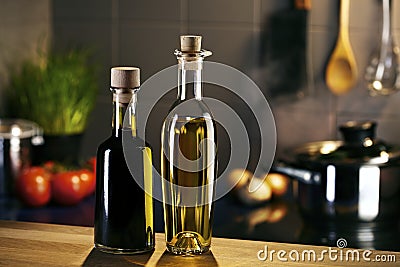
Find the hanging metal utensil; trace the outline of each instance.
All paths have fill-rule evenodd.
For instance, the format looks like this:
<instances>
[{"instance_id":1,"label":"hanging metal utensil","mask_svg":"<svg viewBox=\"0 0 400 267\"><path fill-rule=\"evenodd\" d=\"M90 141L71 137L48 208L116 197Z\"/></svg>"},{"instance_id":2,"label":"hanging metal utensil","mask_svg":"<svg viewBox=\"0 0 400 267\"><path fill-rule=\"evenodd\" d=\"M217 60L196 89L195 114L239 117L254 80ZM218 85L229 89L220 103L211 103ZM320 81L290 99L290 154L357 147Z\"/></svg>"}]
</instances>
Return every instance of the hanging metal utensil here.
<instances>
[{"instance_id":1,"label":"hanging metal utensil","mask_svg":"<svg viewBox=\"0 0 400 267\"><path fill-rule=\"evenodd\" d=\"M383 19L382 28L382 34L380 46L379 46L377 51L372 55L370 63L366 69L365 77L368 84L368 88L372 96L381 95L388 95L397 92L400 88L400 78L399 47L395 45L391 32L391 0L382 0Z\"/></svg>"},{"instance_id":2,"label":"hanging metal utensil","mask_svg":"<svg viewBox=\"0 0 400 267\"><path fill-rule=\"evenodd\" d=\"M349 36L349 16L350 0L341 0L340 5L340 21L338 38L333 52L329 60L326 71L326 83L332 92L337 95L341 95L346 93L354 87L357 81L358 75L357 65L355 59L351 46Z\"/></svg>"}]
</instances>

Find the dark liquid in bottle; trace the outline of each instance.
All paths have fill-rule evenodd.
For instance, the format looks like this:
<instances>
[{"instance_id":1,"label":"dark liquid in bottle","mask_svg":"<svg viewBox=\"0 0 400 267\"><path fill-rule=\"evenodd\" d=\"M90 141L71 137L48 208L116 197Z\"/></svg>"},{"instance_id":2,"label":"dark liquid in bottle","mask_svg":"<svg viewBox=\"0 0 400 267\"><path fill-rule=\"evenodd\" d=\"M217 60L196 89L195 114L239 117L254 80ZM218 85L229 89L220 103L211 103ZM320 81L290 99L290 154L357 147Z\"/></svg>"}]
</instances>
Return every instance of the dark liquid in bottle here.
<instances>
[{"instance_id":1,"label":"dark liquid in bottle","mask_svg":"<svg viewBox=\"0 0 400 267\"><path fill-rule=\"evenodd\" d=\"M120 130L119 137L112 136L99 146L97 154L97 173L96 196L95 223L95 246L101 250L113 253L138 253L147 251L154 248L154 240L152 211L152 196L147 194L136 182L129 170L125 160L122 144L122 131ZM150 185L149 192L151 192L151 171L145 170L146 162L150 160L145 153L151 153L149 147L145 148L143 140L131 136L132 141L128 142L130 146L124 149L130 149L128 161L134 161L130 165L134 166L133 173L137 179L141 179L142 183L146 186ZM143 182L146 178L148 182Z\"/></svg>"}]
</instances>

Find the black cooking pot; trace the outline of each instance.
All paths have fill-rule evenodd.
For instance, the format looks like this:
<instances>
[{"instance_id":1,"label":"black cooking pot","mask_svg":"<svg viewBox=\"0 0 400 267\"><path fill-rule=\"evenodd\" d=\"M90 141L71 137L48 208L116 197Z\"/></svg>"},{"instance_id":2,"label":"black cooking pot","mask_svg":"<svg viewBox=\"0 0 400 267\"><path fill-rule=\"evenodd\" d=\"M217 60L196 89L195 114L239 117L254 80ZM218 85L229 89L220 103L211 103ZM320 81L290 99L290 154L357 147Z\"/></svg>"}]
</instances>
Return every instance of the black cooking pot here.
<instances>
[{"instance_id":1,"label":"black cooking pot","mask_svg":"<svg viewBox=\"0 0 400 267\"><path fill-rule=\"evenodd\" d=\"M388 144L375 138L376 123L369 121L364 122L349 122L339 127L345 141L327 141L308 143L289 151L287 157L273 167L272 171L282 173L292 177L296 180L298 202L302 213L309 222L318 224L351 227L359 223L397 222L400 214L399 202L400 176L400 147Z\"/></svg>"},{"instance_id":2,"label":"black cooking pot","mask_svg":"<svg viewBox=\"0 0 400 267\"><path fill-rule=\"evenodd\" d=\"M32 156L32 148L43 143L42 130L36 123L30 121L19 119L0 119L0 198L6 198L13 195L13 189L15 180L23 168L27 167L31 164Z\"/></svg>"}]
</instances>

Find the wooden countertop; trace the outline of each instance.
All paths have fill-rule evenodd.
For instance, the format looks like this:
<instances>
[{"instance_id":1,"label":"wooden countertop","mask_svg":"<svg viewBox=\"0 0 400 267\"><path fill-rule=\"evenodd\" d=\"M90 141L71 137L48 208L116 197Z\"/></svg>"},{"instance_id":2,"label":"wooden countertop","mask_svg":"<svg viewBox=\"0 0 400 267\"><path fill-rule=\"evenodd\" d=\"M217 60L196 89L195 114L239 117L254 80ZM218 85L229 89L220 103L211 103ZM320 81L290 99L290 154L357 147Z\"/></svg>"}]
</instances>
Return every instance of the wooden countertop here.
<instances>
[{"instance_id":1,"label":"wooden countertop","mask_svg":"<svg viewBox=\"0 0 400 267\"><path fill-rule=\"evenodd\" d=\"M9 221L0 221L0 266L130 266L205 266L209 267L216 266L400 266L400 252L371 251L333 248L269 242L217 238L213 237L211 253L193 257L175 256L165 252L164 234L156 234L156 247L153 253L126 256L106 254L93 249L93 228L72 226ZM263 261L258 259L257 253L261 258L265 257L264 249L267 248L268 258ZM316 258L314 262L312 252L315 252ZM358 262L356 257L357 253L360 257ZM370 262L363 260L363 253L366 259ZM349 260L345 261L348 254ZM307 260L309 255L312 260ZM328 255L331 249L331 256Z\"/></svg>"}]
</instances>

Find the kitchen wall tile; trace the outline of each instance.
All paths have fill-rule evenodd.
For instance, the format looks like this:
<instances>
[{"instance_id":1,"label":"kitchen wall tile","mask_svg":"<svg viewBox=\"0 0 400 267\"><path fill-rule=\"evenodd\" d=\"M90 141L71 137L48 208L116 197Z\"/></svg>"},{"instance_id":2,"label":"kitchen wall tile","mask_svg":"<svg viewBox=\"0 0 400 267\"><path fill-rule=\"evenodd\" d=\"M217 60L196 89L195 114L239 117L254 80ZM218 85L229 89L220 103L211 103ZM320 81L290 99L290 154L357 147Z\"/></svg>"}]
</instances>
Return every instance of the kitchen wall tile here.
<instances>
[{"instance_id":1,"label":"kitchen wall tile","mask_svg":"<svg viewBox=\"0 0 400 267\"><path fill-rule=\"evenodd\" d=\"M77 0L70 0L66 1L62 0L52 0L53 9L53 18L56 20L65 20L69 21L76 20L97 20L102 19L111 18L112 14L112 3L119 0L87 0L83 1Z\"/></svg>"},{"instance_id":2,"label":"kitchen wall tile","mask_svg":"<svg viewBox=\"0 0 400 267\"><path fill-rule=\"evenodd\" d=\"M392 144L400 145L400 118L398 117L381 116L377 121L378 121L378 123L376 133L377 138L378 138Z\"/></svg>"},{"instance_id":3,"label":"kitchen wall tile","mask_svg":"<svg viewBox=\"0 0 400 267\"><path fill-rule=\"evenodd\" d=\"M174 51L179 45L180 25L177 23L164 24L145 22L147 23L122 22L120 26L119 51L117 65L134 65L141 68L141 80L143 82L151 76L166 67L168 67L177 63Z\"/></svg>"},{"instance_id":4,"label":"kitchen wall tile","mask_svg":"<svg viewBox=\"0 0 400 267\"><path fill-rule=\"evenodd\" d=\"M119 15L119 19L124 20L128 19L139 20L152 20L163 21L167 20L178 21L180 20L180 0L164 1L155 0L141 1L123 0L119 0L118 5Z\"/></svg>"},{"instance_id":5,"label":"kitchen wall tile","mask_svg":"<svg viewBox=\"0 0 400 267\"><path fill-rule=\"evenodd\" d=\"M34 59L39 56L38 52L42 50L46 51L47 42L51 37L51 29L49 24L45 21L32 24L22 25L8 25L0 26L0 32L1 36L0 45L0 65L4 65L4 67L9 67L19 63L23 60Z\"/></svg>"},{"instance_id":6,"label":"kitchen wall tile","mask_svg":"<svg viewBox=\"0 0 400 267\"><path fill-rule=\"evenodd\" d=\"M396 118L400 118L399 108L400 104L400 95L397 93L389 96L387 96L369 97L370 100L365 102L366 105L370 105L369 111L370 110L372 110L374 115L379 115L381 119L393 117ZM374 102L371 105L370 102Z\"/></svg>"},{"instance_id":7,"label":"kitchen wall tile","mask_svg":"<svg viewBox=\"0 0 400 267\"><path fill-rule=\"evenodd\" d=\"M394 1L392 0L392 32L394 39L395 43L399 48L400 46L400 1Z\"/></svg>"},{"instance_id":8,"label":"kitchen wall tile","mask_svg":"<svg viewBox=\"0 0 400 267\"><path fill-rule=\"evenodd\" d=\"M392 18L393 28L397 30L400 30L400 2L392 0L392 12L391 14Z\"/></svg>"},{"instance_id":9,"label":"kitchen wall tile","mask_svg":"<svg viewBox=\"0 0 400 267\"><path fill-rule=\"evenodd\" d=\"M270 119L271 117L266 115L266 112L259 114L259 120L257 121L254 115L255 111L251 109L252 107L245 106L244 102L238 102L233 105L230 102L231 98L226 93L225 98L220 100L230 107L229 109L217 102L208 102L208 105L217 123L218 156L219 172L222 172L229 162L230 158L240 155L242 160L245 160L249 167L254 169L258 162L259 152L261 148L260 135L259 127L266 127L266 133L263 140L263 149L269 149L272 145L275 129L271 127ZM230 162L230 168L245 168L247 165L233 165L233 162ZM238 133L244 133L244 136L239 136ZM235 117L230 113L235 112ZM234 164L238 164L237 160ZM236 133L235 137L232 136Z\"/></svg>"},{"instance_id":10,"label":"kitchen wall tile","mask_svg":"<svg viewBox=\"0 0 400 267\"><path fill-rule=\"evenodd\" d=\"M337 138L331 126L334 119L331 113L313 112L308 112L303 110L283 108L280 109L273 109L276 124L277 134L277 158L285 156L287 149L295 147L307 142L326 140Z\"/></svg>"},{"instance_id":11,"label":"kitchen wall tile","mask_svg":"<svg viewBox=\"0 0 400 267\"><path fill-rule=\"evenodd\" d=\"M394 44L398 47L400 47L400 27L398 30L394 30L393 32ZM400 19L399 20L400 22Z\"/></svg>"},{"instance_id":12,"label":"kitchen wall tile","mask_svg":"<svg viewBox=\"0 0 400 267\"><path fill-rule=\"evenodd\" d=\"M317 32L308 32L308 45L306 53L306 60L304 63L304 68L306 68L306 80L304 85L300 89L304 96L302 97L297 97L293 94L277 98L272 98L270 99L272 106L276 107L301 109L309 112L311 111L327 113L335 111L335 97L330 92L325 83L325 70L328 59L330 55L330 51L329 47L332 47L336 36L334 33L330 32L317 31ZM265 81L267 85L269 80L275 78L265 75ZM265 68L269 69L268 62L266 62Z\"/></svg>"},{"instance_id":13,"label":"kitchen wall tile","mask_svg":"<svg viewBox=\"0 0 400 267\"><path fill-rule=\"evenodd\" d=\"M380 135L389 137L393 140L399 136L400 120L399 110L400 100L400 94L397 93L390 96L379 96L375 97L365 96L362 98L358 97L354 94L351 99L350 96L340 102L341 107L345 104L356 106L348 111L343 111L337 112L338 122L344 122L348 120L373 120L377 121L379 125L383 122L388 127L378 127ZM389 126L385 121L390 121L394 123Z\"/></svg>"},{"instance_id":14,"label":"kitchen wall tile","mask_svg":"<svg viewBox=\"0 0 400 267\"><path fill-rule=\"evenodd\" d=\"M380 12L377 12L379 6L379 2L374 0L350 0L349 20L349 24L350 28L361 29L377 30L379 24ZM325 0L320 0L318 1L312 1L312 6L310 19L310 24L313 29L324 28L330 28L334 29L338 27L339 23L339 1Z\"/></svg>"},{"instance_id":15,"label":"kitchen wall tile","mask_svg":"<svg viewBox=\"0 0 400 267\"><path fill-rule=\"evenodd\" d=\"M189 25L189 30L195 34L199 34L203 36L203 48L212 50L213 54L208 60L225 64L237 68L249 76L252 70L257 66L257 43L255 35L259 35L251 30L239 28L221 27L216 26L214 27L204 27L197 24L193 23Z\"/></svg>"},{"instance_id":16,"label":"kitchen wall tile","mask_svg":"<svg viewBox=\"0 0 400 267\"><path fill-rule=\"evenodd\" d=\"M352 114L355 116L375 116L380 114L380 113L385 111L385 107L388 103L388 97L370 97L368 93L366 88L362 88L358 87L358 88L354 89L346 95L338 97L338 106L337 111L338 115L345 114Z\"/></svg>"},{"instance_id":17,"label":"kitchen wall tile","mask_svg":"<svg viewBox=\"0 0 400 267\"><path fill-rule=\"evenodd\" d=\"M308 13L309 21L309 28L313 30L318 29L324 29L331 28L336 29L338 22L338 1L326 0L320 0L316 1L311 1L311 8ZM290 12L293 8L293 2L295 1L289 0L282 1L268 0L261 0L262 19L264 21L270 17L278 14L284 12Z\"/></svg>"},{"instance_id":18,"label":"kitchen wall tile","mask_svg":"<svg viewBox=\"0 0 400 267\"><path fill-rule=\"evenodd\" d=\"M3 93L6 89L11 68L16 68L23 60L34 60L38 58L38 51L46 51L48 42L51 37L51 6L49 0L39 0L35 2L22 0L17 1L13 0L6 0L1 1L0 16L0 105L0 116L4 116L5 108L3 103L4 99Z\"/></svg>"},{"instance_id":19,"label":"kitchen wall tile","mask_svg":"<svg viewBox=\"0 0 400 267\"><path fill-rule=\"evenodd\" d=\"M53 34L55 39L54 43L57 48L67 48L70 46L88 46L94 48L94 49L103 48L103 51L99 51L101 54L106 51L109 51L111 47L110 45L112 41L111 38L111 26L109 22L87 21L83 23L75 21L70 21L66 22L53 22Z\"/></svg>"},{"instance_id":20,"label":"kitchen wall tile","mask_svg":"<svg viewBox=\"0 0 400 267\"><path fill-rule=\"evenodd\" d=\"M376 31L380 28L382 21L382 16L381 1L369 0L351 0L350 3L349 20L350 28L353 28L353 30L366 30L371 32Z\"/></svg>"},{"instance_id":21,"label":"kitchen wall tile","mask_svg":"<svg viewBox=\"0 0 400 267\"><path fill-rule=\"evenodd\" d=\"M8 27L0 27L0 48L1 46L0 53L0 117L6 113L4 101L6 100L4 95L9 85L9 77L11 70L18 67L21 63L27 60L32 61L36 61L39 57L38 51L47 51L47 43L50 33L49 24L45 23L37 23L24 26L15 25Z\"/></svg>"},{"instance_id":22,"label":"kitchen wall tile","mask_svg":"<svg viewBox=\"0 0 400 267\"><path fill-rule=\"evenodd\" d=\"M379 50L381 38L375 33L367 32L363 32L365 31L359 32L356 31L352 33L351 38L352 46L359 70L359 77L360 83L359 85L365 88L366 84L365 83L365 73L366 67L370 64L371 56L379 53L378 48Z\"/></svg>"},{"instance_id":23,"label":"kitchen wall tile","mask_svg":"<svg viewBox=\"0 0 400 267\"><path fill-rule=\"evenodd\" d=\"M317 1L311 1L310 20L310 26L313 30L314 28L319 29L336 29L338 24L339 13L338 8L339 4L338 0L319 0Z\"/></svg>"},{"instance_id":24,"label":"kitchen wall tile","mask_svg":"<svg viewBox=\"0 0 400 267\"><path fill-rule=\"evenodd\" d=\"M51 8L49 0L43 0L37 1L34 5L31 1L19 0L21 1L9 0L5 0L1 2L0 15L0 66L4 64L4 66L11 64L15 64L22 60L33 57L37 57L37 54L39 47L45 47L47 42L51 37Z\"/></svg>"},{"instance_id":25,"label":"kitchen wall tile","mask_svg":"<svg viewBox=\"0 0 400 267\"><path fill-rule=\"evenodd\" d=\"M292 0L287 0L281 1L283 0L278 1L272 0L261 0L261 12L263 17L261 18L267 18L278 12L280 12L283 10L285 10L291 7Z\"/></svg>"},{"instance_id":26,"label":"kitchen wall tile","mask_svg":"<svg viewBox=\"0 0 400 267\"><path fill-rule=\"evenodd\" d=\"M88 120L88 124L82 142L81 152L81 156L83 159L95 156L98 145L111 135L112 111L113 113L112 101L112 97L110 92L108 97L104 96L98 98L95 107L90 116Z\"/></svg>"},{"instance_id":27,"label":"kitchen wall tile","mask_svg":"<svg viewBox=\"0 0 400 267\"><path fill-rule=\"evenodd\" d=\"M335 113L337 100L330 92L321 81L313 85L315 91L305 97L296 99L290 98L277 101L271 100L270 103L276 121L278 141L278 149L277 154L282 153L289 147L295 146L305 142L330 139L334 138L336 133L335 129L336 121Z\"/></svg>"},{"instance_id":28,"label":"kitchen wall tile","mask_svg":"<svg viewBox=\"0 0 400 267\"><path fill-rule=\"evenodd\" d=\"M109 122L103 118L111 115L108 86L109 82L109 68L113 65L136 65L142 68L142 82L165 67L176 64L176 59L172 52L179 46L179 34L188 32L203 35L203 46L215 53L208 60L224 63L234 67L250 76L265 94L269 78L265 65L262 65L262 36L270 26L269 20L273 15L290 7L293 0L241 0L234 3L227 0L190 1L186 0L140 2L124 0L76 1L54 0L52 8L55 46L64 47L71 44L96 45L102 66L98 104L92 116L84 147L85 153L92 152L99 141L105 138L97 136L99 132L109 134ZM371 0L352 0L350 14L350 37L359 70L359 80L355 88L344 96L333 96L325 84L325 68L335 43L337 33L339 0L312 0L312 9L309 14L308 54L309 82L309 94L300 99L292 96L275 99L269 99L276 121L278 133L278 153L283 153L283 148L309 141L330 139L337 137L336 125L349 119L370 118L378 120L380 136L394 140L400 131L390 126L399 120L398 108L400 101L400 93L387 97L369 97L364 79L364 70L369 61L369 56L379 43L379 1ZM5 20L12 20L12 24L24 26L26 28L16 28L16 34L8 34L8 43L21 43L13 49L22 52L26 46L33 54L32 46L23 40L34 39L38 34L37 28L27 27L26 21L40 21L40 11L45 2L49 5L49 0L40 0L41 5L36 5L25 16L23 10L30 6L28 0L3 0L0 12L0 33L7 32ZM400 1L393 1L392 15L395 39L400 42ZM238 102L222 90L210 93L206 88L204 93L218 99L225 99L232 106ZM177 92L173 92L160 103L160 113L165 111ZM4 12L8 13L7 4L22 16L4 16ZM152 139L159 140L158 134L152 133ZM42 17L51 16L50 11ZM148 99L141 99L146 104Z\"/></svg>"},{"instance_id":29,"label":"kitchen wall tile","mask_svg":"<svg viewBox=\"0 0 400 267\"><path fill-rule=\"evenodd\" d=\"M320 113L321 115L326 114L333 113L336 107L336 99L323 84L317 84L315 90L317 91L313 94L307 95L303 97L283 99L270 99L270 104L274 111L276 109L303 110L304 112L315 113Z\"/></svg>"},{"instance_id":30,"label":"kitchen wall tile","mask_svg":"<svg viewBox=\"0 0 400 267\"><path fill-rule=\"evenodd\" d=\"M98 66L99 79L98 82L100 95L108 95L110 68L112 64L112 51L111 27L110 23L97 21L88 21L84 23L77 21L58 21L53 24L54 45L56 49L67 49L73 47L83 47L92 49L94 56L93 60Z\"/></svg>"},{"instance_id":31,"label":"kitchen wall tile","mask_svg":"<svg viewBox=\"0 0 400 267\"><path fill-rule=\"evenodd\" d=\"M334 31L313 31L309 33L308 46L309 44L308 53L308 61L311 65L312 76L314 77L315 83L325 82L325 77L326 67L329 61L330 56L333 51L337 37L337 33Z\"/></svg>"},{"instance_id":32,"label":"kitchen wall tile","mask_svg":"<svg viewBox=\"0 0 400 267\"><path fill-rule=\"evenodd\" d=\"M0 17L0 25L7 25L12 27L12 24L24 25L36 23L50 20L52 14L50 0L38 0L34 2L27 0L1 0Z\"/></svg>"},{"instance_id":33,"label":"kitchen wall tile","mask_svg":"<svg viewBox=\"0 0 400 267\"><path fill-rule=\"evenodd\" d=\"M195 1L191 1L185 0L188 1L188 16L190 22L204 22L208 23L219 22L244 23L253 23L253 1L245 0L238 0L234 2L227 0L223 0L215 1L211 0Z\"/></svg>"}]
</instances>

